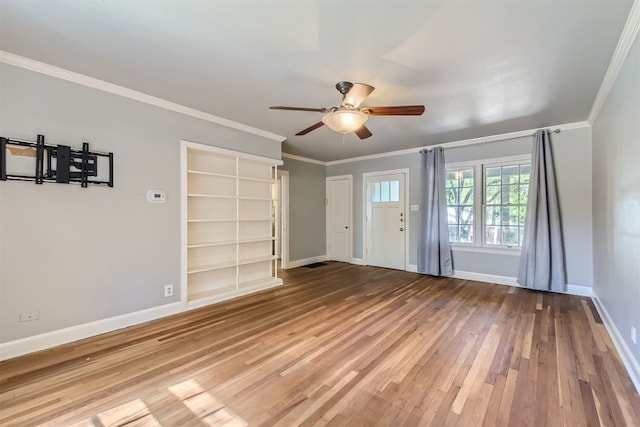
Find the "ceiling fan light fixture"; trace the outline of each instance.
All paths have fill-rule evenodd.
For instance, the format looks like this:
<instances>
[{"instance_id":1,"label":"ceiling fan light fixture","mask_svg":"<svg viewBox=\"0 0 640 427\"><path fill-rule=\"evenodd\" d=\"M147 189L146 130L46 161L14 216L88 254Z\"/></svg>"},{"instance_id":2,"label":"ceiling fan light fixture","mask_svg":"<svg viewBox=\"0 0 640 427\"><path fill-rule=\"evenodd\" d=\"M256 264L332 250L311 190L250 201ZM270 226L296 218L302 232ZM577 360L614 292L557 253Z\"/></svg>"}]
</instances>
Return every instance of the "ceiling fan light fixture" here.
<instances>
[{"instance_id":1,"label":"ceiling fan light fixture","mask_svg":"<svg viewBox=\"0 0 640 427\"><path fill-rule=\"evenodd\" d=\"M356 109L339 109L337 110L328 112L323 116L322 121L324 124L332 130L338 133L349 133L355 131L365 124L368 119L368 115Z\"/></svg>"}]
</instances>

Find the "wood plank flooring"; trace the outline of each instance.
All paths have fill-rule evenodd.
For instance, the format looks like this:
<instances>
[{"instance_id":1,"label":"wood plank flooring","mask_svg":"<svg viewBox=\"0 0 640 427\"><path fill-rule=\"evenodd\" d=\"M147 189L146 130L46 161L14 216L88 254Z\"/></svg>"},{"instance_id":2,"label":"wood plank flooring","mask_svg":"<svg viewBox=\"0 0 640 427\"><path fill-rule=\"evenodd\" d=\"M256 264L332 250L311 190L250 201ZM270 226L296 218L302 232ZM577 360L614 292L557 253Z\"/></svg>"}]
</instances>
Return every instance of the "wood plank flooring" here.
<instances>
[{"instance_id":1,"label":"wood plank flooring","mask_svg":"<svg viewBox=\"0 0 640 427\"><path fill-rule=\"evenodd\" d=\"M330 263L318 268L298 268L283 272L285 286L0 363L0 426L50 425L55 426L202 426L206 425L245 426L348 426L640 426L640 400L590 299L377 268Z\"/></svg>"}]
</instances>

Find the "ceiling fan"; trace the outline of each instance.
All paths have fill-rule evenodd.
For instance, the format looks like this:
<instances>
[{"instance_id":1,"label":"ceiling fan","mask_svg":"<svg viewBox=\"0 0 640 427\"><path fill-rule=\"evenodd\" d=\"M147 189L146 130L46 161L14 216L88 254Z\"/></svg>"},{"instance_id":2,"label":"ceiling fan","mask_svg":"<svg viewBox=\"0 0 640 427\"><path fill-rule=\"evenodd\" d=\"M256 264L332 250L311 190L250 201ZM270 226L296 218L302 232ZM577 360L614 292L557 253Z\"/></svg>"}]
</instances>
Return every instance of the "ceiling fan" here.
<instances>
[{"instance_id":1,"label":"ceiling fan","mask_svg":"<svg viewBox=\"0 0 640 427\"><path fill-rule=\"evenodd\" d=\"M424 105L362 107L358 108L363 101L371 94L375 88L367 84L342 81L336 84L337 89L343 96L340 107L324 108L314 108L279 106L271 106L270 109L283 110L316 112L325 113L320 121L294 135L299 136L304 135L325 125L335 132L344 133L354 132L361 139L365 139L373 135L365 125L369 116L413 115L418 116L423 114L425 109Z\"/></svg>"}]
</instances>

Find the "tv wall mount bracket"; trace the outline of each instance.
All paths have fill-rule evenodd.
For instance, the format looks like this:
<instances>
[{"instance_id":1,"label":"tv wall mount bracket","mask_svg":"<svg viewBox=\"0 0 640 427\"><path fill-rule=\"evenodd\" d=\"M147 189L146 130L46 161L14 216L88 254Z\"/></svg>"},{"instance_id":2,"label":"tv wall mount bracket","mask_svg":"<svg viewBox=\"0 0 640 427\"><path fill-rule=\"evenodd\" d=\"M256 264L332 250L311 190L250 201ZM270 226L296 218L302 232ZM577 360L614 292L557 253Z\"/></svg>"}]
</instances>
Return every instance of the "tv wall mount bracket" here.
<instances>
[{"instance_id":1,"label":"tv wall mount bracket","mask_svg":"<svg viewBox=\"0 0 640 427\"><path fill-rule=\"evenodd\" d=\"M84 189L90 185L106 185L113 188L113 153L106 153L90 151L88 143L84 142L81 149L75 149L65 145L52 145L46 144L44 135L38 135L35 142L0 137L0 181L11 180L34 181L37 185L46 182L67 183L79 183ZM15 154L30 157L35 157L35 170L33 175L27 174L7 174L7 150ZM98 173L98 158L106 158L108 162L108 177L105 181L97 179Z\"/></svg>"}]
</instances>

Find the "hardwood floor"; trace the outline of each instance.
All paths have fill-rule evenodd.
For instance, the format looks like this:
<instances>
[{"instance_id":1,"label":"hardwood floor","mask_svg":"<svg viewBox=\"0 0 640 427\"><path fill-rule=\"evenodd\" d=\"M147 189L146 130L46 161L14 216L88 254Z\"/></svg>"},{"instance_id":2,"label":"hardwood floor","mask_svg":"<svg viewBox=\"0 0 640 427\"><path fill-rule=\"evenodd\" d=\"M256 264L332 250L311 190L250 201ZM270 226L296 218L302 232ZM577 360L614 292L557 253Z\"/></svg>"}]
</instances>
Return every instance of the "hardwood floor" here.
<instances>
[{"instance_id":1,"label":"hardwood floor","mask_svg":"<svg viewBox=\"0 0 640 427\"><path fill-rule=\"evenodd\" d=\"M0 363L0 425L108 426L123 425L201 426L205 425L358 426L445 425L474 426L640 426L640 400L589 298L536 292L524 289L330 262L318 268L300 268L283 272L285 286Z\"/></svg>"}]
</instances>

